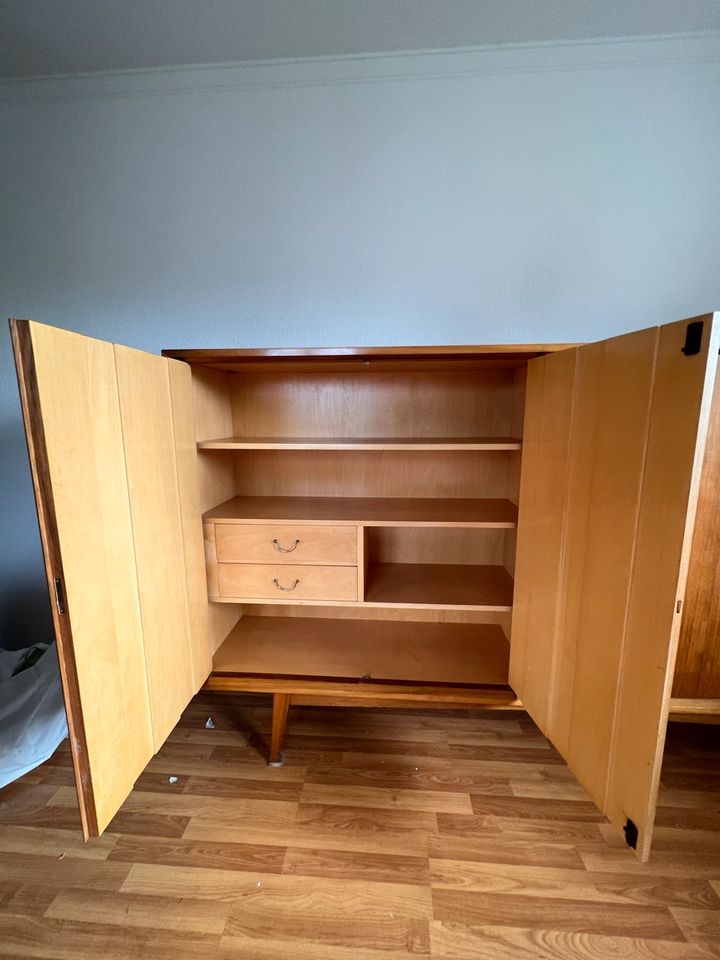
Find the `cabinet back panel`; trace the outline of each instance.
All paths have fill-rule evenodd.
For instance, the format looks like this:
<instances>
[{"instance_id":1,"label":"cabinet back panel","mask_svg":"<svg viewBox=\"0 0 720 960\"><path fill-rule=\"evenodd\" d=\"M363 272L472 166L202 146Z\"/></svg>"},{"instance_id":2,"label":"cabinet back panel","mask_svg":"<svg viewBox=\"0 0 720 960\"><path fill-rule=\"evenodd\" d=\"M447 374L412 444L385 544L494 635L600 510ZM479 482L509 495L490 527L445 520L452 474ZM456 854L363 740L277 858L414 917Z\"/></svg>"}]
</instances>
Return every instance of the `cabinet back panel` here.
<instances>
[{"instance_id":1,"label":"cabinet back panel","mask_svg":"<svg viewBox=\"0 0 720 960\"><path fill-rule=\"evenodd\" d=\"M450 451L441 453L422 451L270 451L261 450L234 453L236 485L235 496L403 497L439 498L502 498L506 496L510 453L502 451ZM203 452L204 457L229 456L222 452Z\"/></svg>"},{"instance_id":2,"label":"cabinet back panel","mask_svg":"<svg viewBox=\"0 0 720 960\"><path fill-rule=\"evenodd\" d=\"M715 383L708 436L702 472L697 512L673 688L673 697L707 699L720 698L720 377Z\"/></svg>"},{"instance_id":3,"label":"cabinet back panel","mask_svg":"<svg viewBox=\"0 0 720 960\"><path fill-rule=\"evenodd\" d=\"M378 527L366 529L366 548L369 560L373 562L402 563L479 564L503 564L505 530L492 529L478 530L455 528L388 528Z\"/></svg>"},{"instance_id":4,"label":"cabinet back panel","mask_svg":"<svg viewBox=\"0 0 720 960\"><path fill-rule=\"evenodd\" d=\"M243 374L232 377L231 386L234 435L273 437L437 437L508 436L513 420L514 370L436 372L369 372L365 373L332 373L324 375L307 373Z\"/></svg>"}]
</instances>

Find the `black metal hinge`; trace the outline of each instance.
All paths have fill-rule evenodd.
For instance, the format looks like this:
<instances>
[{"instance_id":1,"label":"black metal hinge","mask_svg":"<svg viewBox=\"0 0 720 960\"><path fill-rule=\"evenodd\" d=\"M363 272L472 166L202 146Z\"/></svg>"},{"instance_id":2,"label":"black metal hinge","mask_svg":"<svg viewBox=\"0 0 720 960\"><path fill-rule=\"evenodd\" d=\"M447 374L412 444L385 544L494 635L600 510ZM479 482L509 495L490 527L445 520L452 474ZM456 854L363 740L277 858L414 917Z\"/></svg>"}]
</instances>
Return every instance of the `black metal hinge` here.
<instances>
[{"instance_id":1,"label":"black metal hinge","mask_svg":"<svg viewBox=\"0 0 720 960\"><path fill-rule=\"evenodd\" d=\"M687 356L695 355L699 354L701 350L704 321L694 321L688 324L686 330L686 337L684 346L681 348L681 352Z\"/></svg>"},{"instance_id":2,"label":"black metal hinge","mask_svg":"<svg viewBox=\"0 0 720 960\"><path fill-rule=\"evenodd\" d=\"M61 578L54 578L54 583L56 602L57 609L59 614L62 615L66 612L63 584Z\"/></svg>"},{"instance_id":3,"label":"black metal hinge","mask_svg":"<svg viewBox=\"0 0 720 960\"><path fill-rule=\"evenodd\" d=\"M627 845L633 849L636 849L639 835L638 828L632 820L628 818L623 828Z\"/></svg>"}]
</instances>

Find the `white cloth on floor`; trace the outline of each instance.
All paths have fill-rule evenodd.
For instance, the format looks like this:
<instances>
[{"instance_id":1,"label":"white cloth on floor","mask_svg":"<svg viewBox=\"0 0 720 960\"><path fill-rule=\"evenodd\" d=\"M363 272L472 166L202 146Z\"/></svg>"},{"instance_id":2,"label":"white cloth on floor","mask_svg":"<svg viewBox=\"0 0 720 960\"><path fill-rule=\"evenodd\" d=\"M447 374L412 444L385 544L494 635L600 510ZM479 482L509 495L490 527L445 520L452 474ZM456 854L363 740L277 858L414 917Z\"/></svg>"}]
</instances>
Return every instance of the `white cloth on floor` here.
<instances>
[{"instance_id":1,"label":"white cloth on floor","mask_svg":"<svg viewBox=\"0 0 720 960\"><path fill-rule=\"evenodd\" d=\"M0 650L0 788L19 778L49 758L67 734L67 727L57 655L55 644L41 643L18 651Z\"/></svg>"}]
</instances>

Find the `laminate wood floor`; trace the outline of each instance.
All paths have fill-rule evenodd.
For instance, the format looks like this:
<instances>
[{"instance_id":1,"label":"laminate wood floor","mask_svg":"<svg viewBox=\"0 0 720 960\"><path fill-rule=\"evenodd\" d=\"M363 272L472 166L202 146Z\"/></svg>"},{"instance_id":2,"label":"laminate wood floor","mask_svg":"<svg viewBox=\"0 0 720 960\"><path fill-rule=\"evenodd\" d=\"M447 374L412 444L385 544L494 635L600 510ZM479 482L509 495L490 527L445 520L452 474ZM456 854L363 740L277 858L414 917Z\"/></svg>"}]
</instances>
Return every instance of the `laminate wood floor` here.
<instances>
[{"instance_id":1,"label":"laminate wood floor","mask_svg":"<svg viewBox=\"0 0 720 960\"><path fill-rule=\"evenodd\" d=\"M562 761L524 714L295 708L290 714L285 768L269 769L264 760L271 713L266 698L199 694L101 839L82 844L67 743L48 763L0 792L0 958L213 960L399 960L410 955L461 960L567 960L571 958L705 960L720 954L720 727L671 726L653 857L643 867L591 804ZM209 714L216 728L204 727Z\"/></svg>"}]
</instances>

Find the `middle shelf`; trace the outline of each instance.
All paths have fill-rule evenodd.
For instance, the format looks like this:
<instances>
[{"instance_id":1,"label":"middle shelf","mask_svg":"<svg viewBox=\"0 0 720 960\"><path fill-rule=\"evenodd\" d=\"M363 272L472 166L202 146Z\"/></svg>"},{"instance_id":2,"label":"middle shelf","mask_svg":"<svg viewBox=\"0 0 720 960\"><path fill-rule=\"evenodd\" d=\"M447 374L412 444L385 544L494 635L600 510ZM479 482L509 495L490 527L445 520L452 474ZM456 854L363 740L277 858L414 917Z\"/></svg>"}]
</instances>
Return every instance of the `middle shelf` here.
<instances>
[{"instance_id":1,"label":"middle shelf","mask_svg":"<svg viewBox=\"0 0 720 960\"><path fill-rule=\"evenodd\" d=\"M328 498L237 497L206 513L204 523L209 598L222 602L261 603L437 609L506 614L512 609L515 505L509 501Z\"/></svg>"},{"instance_id":2,"label":"middle shelf","mask_svg":"<svg viewBox=\"0 0 720 960\"><path fill-rule=\"evenodd\" d=\"M508 498L418 498L247 496L237 496L206 512L203 517L205 521L236 523L259 521L328 524L346 523L367 526L423 526L512 529L517 526L517 506Z\"/></svg>"}]
</instances>

